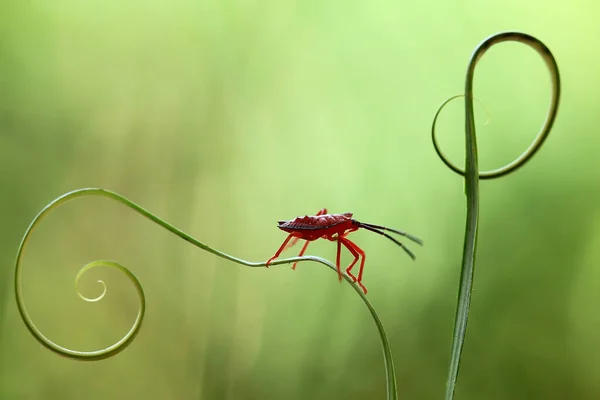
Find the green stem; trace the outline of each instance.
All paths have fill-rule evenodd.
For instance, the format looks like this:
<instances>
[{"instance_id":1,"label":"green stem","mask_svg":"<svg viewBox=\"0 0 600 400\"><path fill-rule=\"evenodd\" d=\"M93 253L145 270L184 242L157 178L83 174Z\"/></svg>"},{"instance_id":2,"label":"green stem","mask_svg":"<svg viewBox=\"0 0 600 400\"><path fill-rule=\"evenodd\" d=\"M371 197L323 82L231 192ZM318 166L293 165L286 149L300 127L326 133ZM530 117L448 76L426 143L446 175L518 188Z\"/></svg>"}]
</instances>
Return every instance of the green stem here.
<instances>
[{"instance_id":1,"label":"green stem","mask_svg":"<svg viewBox=\"0 0 600 400\"><path fill-rule=\"evenodd\" d=\"M116 269L124 273L135 287L140 303L136 320L127 334L116 343L104 349L92 351L78 351L61 346L43 335L33 322L25 308L22 287L22 258L31 234L36 226L49 212L70 200L81 197L95 195L106 197L121 203L186 241L199 248L222 258L247 267L264 267L266 262L251 262L226 254L203 243L148 211L142 207L117 193L102 188L85 188L72 191L57 198L44 207L33 220L26 231L19 246L15 266L15 293L18 310L27 329L40 344L55 353L68 358L91 361L109 358L123 351L135 338L141 328L145 313L145 295L142 287L136 276L125 267L113 261L103 260L96 260L82 267L75 279L77 293L84 301L93 302L101 300L106 292L105 282L99 281L104 287L103 294L93 299L83 296L78 289L79 280L84 273L92 268L99 266L105 266ZM353 287L369 310L378 330L383 348L384 362L386 374L387 400L397 400L397 394L395 374L391 350L384 328L376 312L359 287L348 277L344 275L344 279ZM336 266L323 258L310 256L274 260L270 265L273 266L305 261L314 261L325 265L337 274Z\"/></svg>"},{"instance_id":2,"label":"green stem","mask_svg":"<svg viewBox=\"0 0 600 400\"><path fill-rule=\"evenodd\" d=\"M539 40L529 35L518 32L504 32L492 36L483 41L475 50L470 60L466 76L465 93L465 119L466 153L465 172L451 163L440 150L435 135L435 125L440 112L448 102L459 96L454 96L442 104L435 115L432 128L432 138L435 150L444 163L453 171L460 175L465 177L465 192L467 200L467 209L466 226L457 307L455 319L451 357L449 372L446 388L446 399L451 400L454 396L459 369L463 345L465 340L473 283L474 269L478 232L479 206L479 179L494 179L510 174L526 164L541 147L549 134L557 114L560 95L560 77L557 64L550 50ZM551 105L544 123L540 131L528 149L512 162L498 169L485 172L479 172L473 104L473 83L475 66L487 50L494 45L505 41L515 41L528 45L538 52L546 63L551 75L552 91Z\"/></svg>"}]
</instances>

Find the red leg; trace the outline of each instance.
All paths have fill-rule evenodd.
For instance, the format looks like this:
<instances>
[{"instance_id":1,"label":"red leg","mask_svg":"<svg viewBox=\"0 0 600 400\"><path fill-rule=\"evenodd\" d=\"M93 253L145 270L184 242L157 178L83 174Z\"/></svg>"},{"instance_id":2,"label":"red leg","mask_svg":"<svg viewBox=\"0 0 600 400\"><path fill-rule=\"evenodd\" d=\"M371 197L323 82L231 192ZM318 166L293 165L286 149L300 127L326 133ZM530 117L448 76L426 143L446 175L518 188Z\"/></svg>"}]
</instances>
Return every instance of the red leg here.
<instances>
[{"instance_id":1,"label":"red leg","mask_svg":"<svg viewBox=\"0 0 600 400\"><path fill-rule=\"evenodd\" d=\"M306 250L308 246L309 242L310 241L306 241L306 242L303 247L301 251L298 256L301 257L302 257ZM292 267L292 268L294 271L297 265L297 262L295 262Z\"/></svg>"},{"instance_id":2,"label":"red leg","mask_svg":"<svg viewBox=\"0 0 600 400\"><path fill-rule=\"evenodd\" d=\"M358 278L358 282L359 286L363 289L364 294L367 294L367 290L365 286L362 283L362 279L365 261L366 261L366 256L363 250L356 245L355 243L351 242L353 246L356 251L358 252L361 257L361 261L359 269Z\"/></svg>"},{"instance_id":3,"label":"red leg","mask_svg":"<svg viewBox=\"0 0 600 400\"><path fill-rule=\"evenodd\" d=\"M346 246L356 259L352 262L346 270L346 272L354 281L358 283L359 287L363 290L364 294L367 294L367 289L362 283L362 278L365 261L365 254L363 250L359 248L356 244L345 238L341 238ZM351 273L351 270L357 262L360 257L361 261L357 280Z\"/></svg>"},{"instance_id":4,"label":"red leg","mask_svg":"<svg viewBox=\"0 0 600 400\"><path fill-rule=\"evenodd\" d=\"M342 282L343 278L342 276L340 264L341 256L341 244L340 240L337 240L337 249L336 266L338 274L339 281Z\"/></svg>"},{"instance_id":5,"label":"red leg","mask_svg":"<svg viewBox=\"0 0 600 400\"><path fill-rule=\"evenodd\" d=\"M354 257L354 259L351 263L346 269L346 274L356 283L357 279L351 272L351 270L358 260L359 259L359 255L358 254L355 250L352 245L353 243L351 242L347 239L343 237L340 240L350 252Z\"/></svg>"},{"instance_id":6,"label":"red leg","mask_svg":"<svg viewBox=\"0 0 600 400\"><path fill-rule=\"evenodd\" d=\"M269 264L278 257L281 253L286 247L287 244L294 236L290 234L283 243L273 257L272 257L267 261L265 266L268 268Z\"/></svg>"},{"instance_id":7,"label":"red leg","mask_svg":"<svg viewBox=\"0 0 600 400\"><path fill-rule=\"evenodd\" d=\"M289 242L286 246L284 250L292 247L301 239L298 237L294 237L294 239Z\"/></svg>"}]
</instances>

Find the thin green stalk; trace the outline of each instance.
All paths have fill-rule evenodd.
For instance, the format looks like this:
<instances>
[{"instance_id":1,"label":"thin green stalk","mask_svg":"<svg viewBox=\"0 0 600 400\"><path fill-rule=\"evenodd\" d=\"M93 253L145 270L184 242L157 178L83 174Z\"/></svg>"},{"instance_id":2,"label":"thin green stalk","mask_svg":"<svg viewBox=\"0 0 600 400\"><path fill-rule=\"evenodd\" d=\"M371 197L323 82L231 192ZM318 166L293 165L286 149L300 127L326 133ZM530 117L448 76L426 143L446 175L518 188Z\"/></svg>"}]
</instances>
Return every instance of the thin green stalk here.
<instances>
[{"instance_id":1,"label":"thin green stalk","mask_svg":"<svg viewBox=\"0 0 600 400\"><path fill-rule=\"evenodd\" d=\"M465 101L465 123L466 153L465 172L451 163L440 150L435 135L435 125L440 112L448 102L463 95L452 97L442 104L435 115L432 128L432 138L435 150L443 162L453 171L465 178L465 192L467 200L467 207L466 226L456 314L455 318L451 358L445 396L447 400L453 399L457 381L462 350L465 338L472 291L478 232L479 206L479 179L492 179L501 177L515 171L527 163L540 148L549 134L557 113L560 95L560 77L557 64L550 50L539 40L529 35L518 32L505 32L496 34L486 39L477 47L472 56L467 71L464 97ZM485 172L479 172L473 104L473 82L475 66L487 50L494 45L505 41L516 41L530 46L541 55L550 71L552 87L552 95L550 108L542 128L528 149L512 162L498 169Z\"/></svg>"},{"instance_id":2,"label":"thin green stalk","mask_svg":"<svg viewBox=\"0 0 600 400\"><path fill-rule=\"evenodd\" d=\"M129 332L115 344L103 349L92 351L77 351L62 346L54 342L42 334L30 317L25 308L22 287L22 258L31 234L36 226L49 212L68 201L79 197L95 195L106 197L121 203L186 241L203 250L230 261L248 267L264 267L266 262L250 262L227 254L213 248L201 242L126 198L114 192L105 189L95 188L85 188L72 191L57 198L44 207L33 220L26 231L19 246L15 266L15 293L18 310L27 329L40 344L58 355L78 360L91 361L109 358L123 351L135 338L141 328L145 313L145 296L142 286L136 276L125 267L113 261L103 260L93 261L82 267L75 279L76 292L84 301L93 302L101 300L107 291L104 282L99 281L104 289L101 295L95 298L88 298L82 295L79 290L79 280L84 273L97 266L105 266L117 269L125 274L135 287L140 304L137 316ZM395 373L390 346L382 323L374 309L360 288L349 277L344 275L344 279L352 286L369 310L378 330L383 349L384 363L386 375L387 400L397 400L397 395ZM310 256L274 260L270 265L273 266L305 261L311 261L318 262L327 266L337 274L336 266L323 258Z\"/></svg>"}]
</instances>

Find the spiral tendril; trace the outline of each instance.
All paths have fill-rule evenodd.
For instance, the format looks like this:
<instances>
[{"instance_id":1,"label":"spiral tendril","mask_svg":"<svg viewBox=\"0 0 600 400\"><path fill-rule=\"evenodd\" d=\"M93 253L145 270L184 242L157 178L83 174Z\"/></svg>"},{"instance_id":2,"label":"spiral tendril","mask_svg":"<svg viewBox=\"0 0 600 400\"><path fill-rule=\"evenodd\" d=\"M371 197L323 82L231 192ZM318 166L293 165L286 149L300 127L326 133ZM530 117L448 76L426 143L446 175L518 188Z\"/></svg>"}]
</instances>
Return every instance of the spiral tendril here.
<instances>
[{"instance_id":1,"label":"spiral tendril","mask_svg":"<svg viewBox=\"0 0 600 400\"><path fill-rule=\"evenodd\" d=\"M251 262L228 255L203 243L158 217L142 207L117 193L102 188L82 188L64 194L46 205L36 216L30 224L23 237L19 246L15 266L15 294L18 311L27 329L36 340L47 349L59 355L76 360L88 361L105 359L116 355L125 349L135 338L140 331L145 314L146 304L145 296L142 286L137 278L130 270L118 263L108 260L98 260L90 262L80 269L75 279L75 288L78 296L86 302L99 302L105 295L107 291L106 285L102 280L97 281L103 286L102 292L98 297L88 298L79 291L79 282L82 276L91 269L100 266L114 268L125 274L136 290L140 303L137 316L130 330L118 341L112 345L103 349L94 351L79 351L66 348L54 342L45 336L36 326L27 312L23 296L22 281L22 258L31 234L39 222L52 210L68 201L79 197L95 195L105 197L121 203L184 240L201 249L222 258L247 267L264 267L266 262ZM342 276L358 294L369 311L377 327L383 350L386 377L387 399L392 400L397 399L397 389L392 354L383 325L376 312L360 288L347 275ZM305 256L274 260L269 266L282 265L298 262L311 261L323 264L337 274L336 266L323 258L312 256Z\"/></svg>"}]
</instances>

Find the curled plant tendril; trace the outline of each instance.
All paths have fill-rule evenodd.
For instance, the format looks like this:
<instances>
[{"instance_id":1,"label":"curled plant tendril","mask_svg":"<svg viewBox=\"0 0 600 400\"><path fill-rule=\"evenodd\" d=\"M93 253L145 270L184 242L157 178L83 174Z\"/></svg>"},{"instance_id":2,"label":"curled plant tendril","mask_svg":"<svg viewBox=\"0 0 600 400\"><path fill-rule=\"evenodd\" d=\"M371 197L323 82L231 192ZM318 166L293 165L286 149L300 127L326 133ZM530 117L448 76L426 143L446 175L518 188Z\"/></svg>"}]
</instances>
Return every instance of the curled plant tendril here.
<instances>
[{"instance_id":1,"label":"curled plant tendril","mask_svg":"<svg viewBox=\"0 0 600 400\"><path fill-rule=\"evenodd\" d=\"M471 98L473 98L473 79L475 66L486 51L493 45L507 41L516 41L530 46L541 55L551 73L552 90L550 107L543 125L537 136L528 148L518 157L514 161L494 170L483 172L478 172L479 179L495 179L513 172L527 163L542 146L549 134L557 114L560 95L560 77L557 64L550 50L539 40L529 35L518 32L505 32L491 36L479 45L472 57L469 66L465 94L460 94L449 98L440 106L435 114L432 126L432 141L436 152L446 166L459 175L465 176L465 171L454 165L444 154L439 147L436 136L435 126L442 109L453 100L460 97L465 97L466 124L469 129L469 123L473 123L472 130L475 134L473 104ZM476 146L475 137L472 142Z\"/></svg>"},{"instance_id":2,"label":"curled plant tendril","mask_svg":"<svg viewBox=\"0 0 600 400\"><path fill-rule=\"evenodd\" d=\"M81 276L91 269L100 266L114 268L125 274L136 289L140 304L137 316L130 330L116 343L104 349L93 351L79 351L66 348L45 337L33 322L26 310L22 289L22 258L31 234L38 223L52 210L72 199L85 196L96 195L112 199L128 207L184 240L199 248L222 258L247 267L264 267L267 262L250 262L232 256L212 248L158 217L142 207L117 193L102 188L83 188L66 193L52 201L41 210L33 220L26 231L19 246L15 266L15 293L18 310L27 329L40 344L58 355L74 359L91 361L109 358L121 352L135 339L141 328L146 308L144 291L137 277L127 268L113 261L105 260L98 260L90 262L80 269L75 279L75 285L78 296L86 302L98 302L105 296L107 289L105 283L100 280L103 290L99 296L92 298L85 297L79 290L79 283ZM384 364L386 374L387 400L397 400L397 389L392 354L383 325L376 312L359 287L348 276L343 275L344 279L352 286L369 310L378 330L383 350ZM323 258L312 256L306 256L275 260L269 264L272 266L307 261L318 262L328 267L337 274L336 266Z\"/></svg>"},{"instance_id":3,"label":"curled plant tendril","mask_svg":"<svg viewBox=\"0 0 600 400\"><path fill-rule=\"evenodd\" d=\"M465 177L465 189L467 200L467 215L462 264L459 288L457 310L455 318L451 358L446 389L446 399L453 399L458 373L462 348L465 338L472 287L477 237L479 201L479 179L493 179L507 175L526 164L541 147L549 134L554 122L557 113L560 95L560 77L557 64L550 50L540 41L534 37L520 32L503 32L491 36L483 41L475 50L468 65L464 95L455 96L445 101L437 111L434 117L432 128L432 139L435 150L446 166L456 173ZM487 50L494 45L505 41L514 41L526 44L538 52L545 62L550 72L552 88L550 107L545 121L540 131L530 146L518 157L512 162L495 170L483 172L479 172L473 106L473 81L475 66ZM452 164L439 149L435 134L435 124L442 109L452 100L461 96L465 97L466 162L464 171Z\"/></svg>"}]
</instances>

